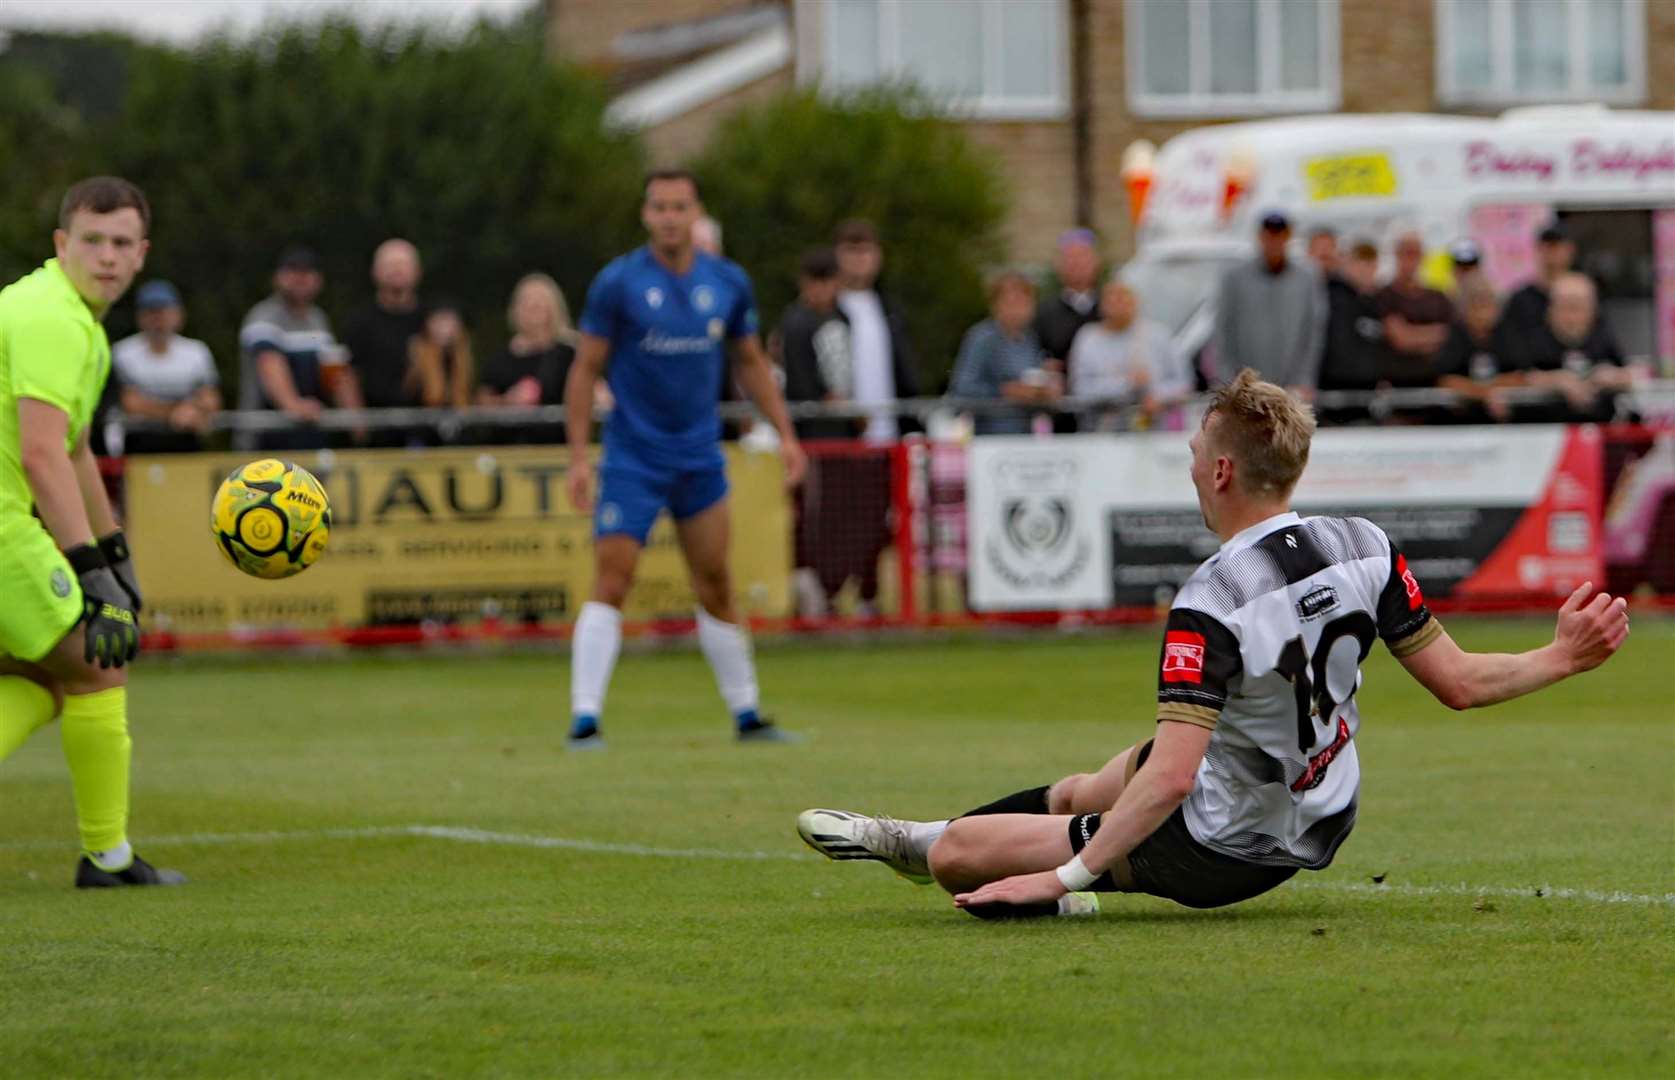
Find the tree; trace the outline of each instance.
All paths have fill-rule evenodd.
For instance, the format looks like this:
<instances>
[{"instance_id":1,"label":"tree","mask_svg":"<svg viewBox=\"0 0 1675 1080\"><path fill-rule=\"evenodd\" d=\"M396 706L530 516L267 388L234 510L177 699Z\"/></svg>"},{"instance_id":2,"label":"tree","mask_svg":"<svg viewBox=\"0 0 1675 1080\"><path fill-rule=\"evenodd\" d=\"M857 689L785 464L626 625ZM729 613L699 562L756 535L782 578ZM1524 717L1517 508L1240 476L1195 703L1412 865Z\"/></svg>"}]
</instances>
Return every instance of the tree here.
<instances>
[{"instance_id":1,"label":"tree","mask_svg":"<svg viewBox=\"0 0 1675 1080\"><path fill-rule=\"evenodd\" d=\"M369 297L368 266L374 246L393 235L408 238L424 253L427 293L455 298L481 339L480 354L506 338L505 305L516 278L535 269L553 274L577 308L591 275L636 237L643 153L636 139L604 129L605 90L595 80L544 59L539 38L483 25L457 39L415 29L364 30L346 21L286 26L249 43L217 40L193 52L156 50L133 56L124 110L100 135L106 167L141 184L154 204L153 249L146 276L166 276L180 286L191 312L192 332L209 340L226 370L235 367L237 327L245 311L268 292L276 254L289 243L306 242L318 250L328 282L321 303L336 320Z\"/></svg>"},{"instance_id":2,"label":"tree","mask_svg":"<svg viewBox=\"0 0 1675 1080\"><path fill-rule=\"evenodd\" d=\"M926 98L911 89L890 88L835 99L807 89L792 91L759 107L744 109L722 122L692 167L703 185L707 207L724 224L728 253L752 271L765 317L770 323L795 294L797 262L806 247L829 243L835 224L848 217L867 218L878 227L885 249L887 290L903 304L927 389L944 383L963 331L985 313L982 272L1000 258L999 227L1006 211L1006 193L997 167L955 125L937 116Z\"/></svg>"}]
</instances>

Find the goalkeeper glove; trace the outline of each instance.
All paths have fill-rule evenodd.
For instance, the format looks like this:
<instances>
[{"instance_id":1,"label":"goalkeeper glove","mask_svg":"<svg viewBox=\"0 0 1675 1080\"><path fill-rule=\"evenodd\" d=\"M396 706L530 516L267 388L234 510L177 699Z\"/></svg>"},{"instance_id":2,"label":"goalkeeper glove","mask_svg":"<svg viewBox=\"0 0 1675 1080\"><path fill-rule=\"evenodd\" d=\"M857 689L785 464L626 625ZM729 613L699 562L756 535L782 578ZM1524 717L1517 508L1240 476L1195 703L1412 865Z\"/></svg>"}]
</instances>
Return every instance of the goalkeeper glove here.
<instances>
[{"instance_id":1,"label":"goalkeeper glove","mask_svg":"<svg viewBox=\"0 0 1675 1080\"><path fill-rule=\"evenodd\" d=\"M83 613L80 621L85 625L84 659L90 664L97 662L101 668L120 667L135 657L139 647L138 619L120 583L96 544L83 544L64 553L80 582L83 596Z\"/></svg>"},{"instance_id":2,"label":"goalkeeper glove","mask_svg":"<svg viewBox=\"0 0 1675 1080\"><path fill-rule=\"evenodd\" d=\"M135 614L144 609L131 554L124 533L119 530L98 541L98 549L103 554L110 569L128 598Z\"/></svg>"}]
</instances>

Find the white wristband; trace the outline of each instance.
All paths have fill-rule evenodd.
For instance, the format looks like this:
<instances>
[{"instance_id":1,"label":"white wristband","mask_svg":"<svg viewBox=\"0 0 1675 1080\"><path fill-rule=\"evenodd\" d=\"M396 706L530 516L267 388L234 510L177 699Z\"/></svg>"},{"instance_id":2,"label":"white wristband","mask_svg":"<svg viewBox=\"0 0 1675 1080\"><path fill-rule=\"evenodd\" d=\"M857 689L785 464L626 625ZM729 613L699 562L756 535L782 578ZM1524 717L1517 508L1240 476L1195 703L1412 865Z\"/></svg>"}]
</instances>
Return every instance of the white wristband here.
<instances>
[{"instance_id":1,"label":"white wristband","mask_svg":"<svg viewBox=\"0 0 1675 1080\"><path fill-rule=\"evenodd\" d=\"M1055 872L1061 884L1071 893L1088 889L1097 879L1099 875L1088 870L1079 854L1069 861L1057 868Z\"/></svg>"}]
</instances>

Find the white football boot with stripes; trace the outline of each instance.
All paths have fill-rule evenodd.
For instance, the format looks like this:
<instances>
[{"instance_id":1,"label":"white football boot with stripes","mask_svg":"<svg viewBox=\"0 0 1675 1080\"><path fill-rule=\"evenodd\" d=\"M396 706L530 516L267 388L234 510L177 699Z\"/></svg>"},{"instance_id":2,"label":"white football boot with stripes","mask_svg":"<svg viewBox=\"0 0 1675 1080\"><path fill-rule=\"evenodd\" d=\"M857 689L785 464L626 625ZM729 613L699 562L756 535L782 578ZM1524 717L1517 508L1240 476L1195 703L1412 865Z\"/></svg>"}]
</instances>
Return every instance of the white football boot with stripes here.
<instances>
[{"instance_id":1,"label":"white football boot with stripes","mask_svg":"<svg viewBox=\"0 0 1675 1080\"><path fill-rule=\"evenodd\" d=\"M881 862L904 879L920 885L930 884L933 880L928 864L928 852L918 850L909 833L909 823L885 816L869 816L835 809L808 809L799 815L797 824L799 835L813 849L835 861L864 860Z\"/></svg>"}]
</instances>

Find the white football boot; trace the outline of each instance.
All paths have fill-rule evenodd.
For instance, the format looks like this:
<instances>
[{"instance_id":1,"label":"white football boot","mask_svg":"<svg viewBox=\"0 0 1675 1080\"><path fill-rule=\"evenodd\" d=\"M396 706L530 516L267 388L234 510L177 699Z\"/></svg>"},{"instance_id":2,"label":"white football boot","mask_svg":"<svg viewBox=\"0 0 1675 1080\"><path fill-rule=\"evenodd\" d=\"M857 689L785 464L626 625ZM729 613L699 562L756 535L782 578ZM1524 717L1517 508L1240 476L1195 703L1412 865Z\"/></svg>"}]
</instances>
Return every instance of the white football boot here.
<instances>
[{"instance_id":1,"label":"white football boot","mask_svg":"<svg viewBox=\"0 0 1675 1080\"><path fill-rule=\"evenodd\" d=\"M928 853L917 851L909 836L907 822L884 816L869 816L835 809L808 809L799 815L797 825L799 835L811 848L835 861L866 860L882 862L898 875L916 884L930 884L933 880L928 864Z\"/></svg>"}]
</instances>

